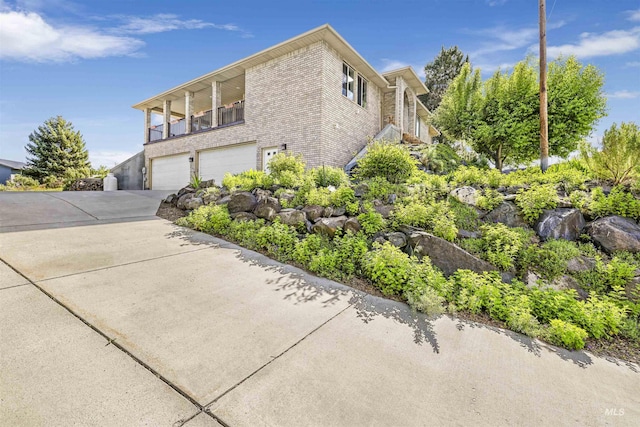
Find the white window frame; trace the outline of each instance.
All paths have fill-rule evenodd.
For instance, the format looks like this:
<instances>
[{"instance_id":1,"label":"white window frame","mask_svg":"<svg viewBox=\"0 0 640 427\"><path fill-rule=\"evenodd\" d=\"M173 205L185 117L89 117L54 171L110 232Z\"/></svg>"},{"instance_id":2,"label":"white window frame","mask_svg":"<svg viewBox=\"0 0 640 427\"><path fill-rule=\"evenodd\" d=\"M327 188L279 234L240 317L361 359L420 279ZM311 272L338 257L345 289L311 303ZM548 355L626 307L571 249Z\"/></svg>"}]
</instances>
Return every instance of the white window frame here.
<instances>
[{"instance_id":1,"label":"white window frame","mask_svg":"<svg viewBox=\"0 0 640 427\"><path fill-rule=\"evenodd\" d=\"M357 100L357 104L366 109L367 105L367 100L368 82L361 74L357 74L357 94L356 98Z\"/></svg>"},{"instance_id":2,"label":"white window frame","mask_svg":"<svg viewBox=\"0 0 640 427\"><path fill-rule=\"evenodd\" d=\"M354 101L355 97L355 87L354 87L356 83L355 78L356 74L354 68L349 65L345 62L343 62L342 77L342 93L348 100Z\"/></svg>"}]
</instances>

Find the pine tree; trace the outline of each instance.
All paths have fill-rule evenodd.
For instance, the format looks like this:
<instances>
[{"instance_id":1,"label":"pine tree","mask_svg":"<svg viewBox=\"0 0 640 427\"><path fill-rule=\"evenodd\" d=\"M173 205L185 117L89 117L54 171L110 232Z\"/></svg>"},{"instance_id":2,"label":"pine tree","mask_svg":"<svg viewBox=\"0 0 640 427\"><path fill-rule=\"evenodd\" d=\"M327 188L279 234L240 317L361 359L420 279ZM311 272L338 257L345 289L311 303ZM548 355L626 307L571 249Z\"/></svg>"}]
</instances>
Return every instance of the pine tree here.
<instances>
[{"instance_id":1,"label":"pine tree","mask_svg":"<svg viewBox=\"0 0 640 427\"><path fill-rule=\"evenodd\" d=\"M28 154L27 165L23 173L40 181L47 177L54 177L59 180L71 177L77 177L88 176L90 165L85 143L79 131L75 131L72 124L60 116L47 120L28 136L30 141L25 148Z\"/></svg>"},{"instance_id":2,"label":"pine tree","mask_svg":"<svg viewBox=\"0 0 640 427\"><path fill-rule=\"evenodd\" d=\"M462 53L456 45L447 49L443 46L441 50L434 60L425 66L425 84L430 91L427 95L423 95L419 98L427 108L433 113L439 105L443 95L449 85L460 72L464 64L469 62L469 58Z\"/></svg>"}]
</instances>

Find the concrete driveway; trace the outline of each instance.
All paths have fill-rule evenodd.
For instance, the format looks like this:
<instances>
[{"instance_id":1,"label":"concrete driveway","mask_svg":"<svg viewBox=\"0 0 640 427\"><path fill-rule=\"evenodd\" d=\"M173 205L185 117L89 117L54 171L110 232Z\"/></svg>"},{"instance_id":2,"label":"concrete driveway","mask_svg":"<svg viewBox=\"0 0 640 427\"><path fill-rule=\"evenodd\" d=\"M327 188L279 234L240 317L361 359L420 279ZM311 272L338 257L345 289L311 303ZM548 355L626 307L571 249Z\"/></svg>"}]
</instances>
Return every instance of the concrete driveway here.
<instances>
[{"instance_id":1,"label":"concrete driveway","mask_svg":"<svg viewBox=\"0 0 640 427\"><path fill-rule=\"evenodd\" d=\"M186 230L153 216L163 194L151 192L79 193L0 193L0 419L2 425L76 425L231 426L490 425L640 425L640 369L635 365L557 349L516 334L443 316L435 320L412 314L405 305L361 294L337 283L318 278L223 241Z\"/></svg>"}]
</instances>

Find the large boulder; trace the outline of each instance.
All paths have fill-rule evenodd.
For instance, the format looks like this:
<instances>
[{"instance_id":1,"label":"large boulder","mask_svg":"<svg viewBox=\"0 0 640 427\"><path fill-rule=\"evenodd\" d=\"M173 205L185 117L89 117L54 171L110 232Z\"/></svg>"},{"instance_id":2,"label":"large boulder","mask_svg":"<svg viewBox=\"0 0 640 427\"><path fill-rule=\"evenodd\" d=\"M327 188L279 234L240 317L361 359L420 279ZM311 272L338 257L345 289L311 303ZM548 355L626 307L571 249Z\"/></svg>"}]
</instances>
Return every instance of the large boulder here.
<instances>
[{"instance_id":1,"label":"large boulder","mask_svg":"<svg viewBox=\"0 0 640 427\"><path fill-rule=\"evenodd\" d=\"M324 207L317 205L308 205L310 206L305 206L302 210L306 215L307 219L312 222L316 221L318 218L322 217L324 211Z\"/></svg>"},{"instance_id":2,"label":"large boulder","mask_svg":"<svg viewBox=\"0 0 640 427\"><path fill-rule=\"evenodd\" d=\"M404 248L407 244L407 238L405 234L401 232L391 232L385 235L386 240L390 242L393 245L399 248Z\"/></svg>"},{"instance_id":3,"label":"large boulder","mask_svg":"<svg viewBox=\"0 0 640 427\"><path fill-rule=\"evenodd\" d=\"M483 217L484 222L502 223L510 227L527 227L528 225L519 212L515 204L511 202L503 202L503 203Z\"/></svg>"},{"instance_id":4,"label":"large boulder","mask_svg":"<svg viewBox=\"0 0 640 427\"><path fill-rule=\"evenodd\" d=\"M183 188L178 191L177 196L179 198L185 194L190 193L195 193L196 189L193 188L189 186Z\"/></svg>"},{"instance_id":5,"label":"large boulder","mask_svg":"<svg viewBox=\"0 0 640 427\"><path fill-rule=\"evenodd\" d=\"M287 225L298 227L298 226L306 224L306 214L300 210L292 209L283 209L278 215L283 223Z\"/></svg>"},{"instance_id":6,"label":"large boulder","mask_svg":"<svg viewBox=\"0 0 640 427\"><path fill-rule=\"evenodd\" d=\"M229 195L225 195L227 196L224 196L215 201L215 204L218 205L224 205L228 204L231 199L231 196Z\"/></svg>"},{"instance_id":7,"label":"large boulder","mask_svg":"<svg viewBox=\"0 0 640 427\"><path fill-rule=\"evenodd\" d=\"M425 232L414 232L409 237L409 245L411 253L419 257L427 256L431 259L432 263L442 270L445 275L449 276L459 269L466 269L481 273L485 271L497 271L498 269L491 264L473 255L456 245L438 237Z\"/></svg>"},{"instance_id":8,"label":"large boulder","mask_svg":"<svg viewBox=\"0 0 640 427\"><path fill-rule=\"evenodd\" d=\"M238 212L231 215L230 215L232 219L236 221L241 222L253 221L257 219L256 215L252 213L248 212Z\"/></svg>"},{"instance_id":9,"label":"large boulder","mask_svg":"<svg viewBox=\"0 0 640 427\"><path fill-rule=\"evenodd\" d=\"M573 274L580 273L591 270L596 267L596 263L595 259L580 255L574 258L570 259L567 263L567 267L566 269L568 273Z\"/></svg>"},{"instance_id":10,"label":"large boulder","mask_svg":"<svg viewBox=\"0 0 640 427\"><path fill-rule=\"evenodd\" d=\"M189 198L184 204L186 210L193 210L203 206L203 199L199 197L193 197Z\"/></svg>"},{"instance_id":11,"label":"large boulder","mask_svg":"<svg viewBox=\"0 0 640 427\"><path fill-rule=\"evenodd\" d=\"M588 228L588 234L591 236L595 243L602 247L607 253L611 253L615 251L624 250L631 252L640 252L640 227L637 223L630 219L618 216L609 216L594 221Z\"/></svg>"},{"instance_id":12,"label":"large boulder","mask_svg":"<svg viewBox=\"0 0 640 427\"><path fill-rule=\"evenodd\" d=\"M564 239L574 241L578 239L585 225L585 220L580 210L568 208L558 208L550 210L545 210L538 221L535 226L535 231L542 240L557 239Z\"/></svg>"},{"instance_id":13,"label":"large boulder","mask_svg":"<svg viewBox=\"0 0 640 427\"><path fill-rule=\"evenodd\" d=\"M269 221L273 221L279 212L275 210L273 206L269 204L259 203L256 207L253 212L256 217L265 219Z\"/></svg>"},{"instance_id":14,"label":"large boulder","mask_svg":"<svg viewBox=\"0 0 640 427\"><path fill-rule=\"evenodd\" d=\"M231 195L229 201L227 205L228 207L229 213L246 212L251 212L255 207L257 203L256 197L252 194L248 192L238 192Z\"/></svg>"},{"instance_id":15,"label":"large boulder","mask_svg":"<svg viewBox=\"0 0 640 427\"><path fill-rule=\"evenodd\" d=\"M317 221L312 227L311 229L313 233L320 234L327 236L331 238L333 237L338 229L343 228L347 220L347 216L339 216L341 217L322 218Z\"/></svg>"},{"instance_id":16,"label":"large boulder","mask_svg":"<svg viewBox=\"0 0 640 427\"><path fill-rule=\"evenodd\" d=\"M170 194L164 199L164 201L165 203L176 204L178 200L178 198L176 194L174 193Z\"/></svg>"},{"instance_id":17,"label":"large boulder","mask_svg":"<svg viewBox=\"0 0 640 427\"><path fill-rule=\"evenodd\" d=\"M186 204L189 200L195 196L195 194L193 193L185 193L180 196L179 196L176 204L177 208L184 210L187 209Z\"/></svg>"},{"instance_id":18,"label":"large boulder","mask_svg":"<svg viewBox=\"0 0 640 427\"><path fill-rule=\"evenodd\" d=\"M357 218L353 217L351 217L345 222L343 228L345 232L350 231L353 233L356 233L361 230L361 226Z\"/></svg>"},{"instance_id":19,"label":"large boulder","mask_svg":"<svg viewBox=\"0 0 640 427\"><path fill-rule=\"evenodd\" d=\"M215 186L213 188L205 190L202 196L203 203L208 205L214 203L221 198L220 193Z\"/></svg>"},{"instance_id":20,"label":"large boulder","mask_svg":"<svg viewBox=\"0 0 640 427\"><path fill-rule=\"evenodd\" d=\"M450 195L459 201L466 204L474 206L477 204L478 192L475 188L468 186L457 188L451 191Z\"/></svg>"},{"instance_id":21,"label":"large boulder","mask_svg":"<svg viewBox=\"0 0 640 427\"><path fill-rule=\"evenodd\" d=\"M390 217L391 214L394 209L394 205L376 204L374 202L374 210L380 214L386 219Z\"/></svg>"}]
</instances>

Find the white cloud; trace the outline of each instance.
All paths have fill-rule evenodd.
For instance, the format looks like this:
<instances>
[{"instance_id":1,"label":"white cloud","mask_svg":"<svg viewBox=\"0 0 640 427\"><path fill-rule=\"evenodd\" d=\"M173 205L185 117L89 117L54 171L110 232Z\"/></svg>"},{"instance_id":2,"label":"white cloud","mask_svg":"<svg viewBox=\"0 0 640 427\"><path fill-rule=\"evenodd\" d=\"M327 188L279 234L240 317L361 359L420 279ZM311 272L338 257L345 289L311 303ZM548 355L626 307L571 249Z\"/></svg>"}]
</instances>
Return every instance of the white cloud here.
<instances>
[{"instance_id":1,"label":"white cloud","mask_svg":"<svg viewBox=\"0 0 640 427\"><path fill-rule=\"evenodd\" d=\"M640 27L635 27L629 30L615 30L599 34L589 33L584 33L580 35L580 40L574 44L567 44L548 47L547 53L550 58L554 58L560 56L574 55L579 58L586 58L600 56L606 56L626 53L640 48Z\"/></svg>"},{"instance_id":2,"label":"white cloud","mask_svg":"<svg viewBox=\"0 0 640 427\"><path fill-rule=\"evenodd\" d=\"M609 99L613 98L622 99L632 99L636 98L640 96L640 92L636 92L625 90L620 90L606 95Z\"/></svg>"},{"instance_id":3,"label":"white cloud","mask_svg":"<svg viewBox=\"0 0 640 427\"><path fill-rule=\"evenodd\" d=\"M245 37L251 37L251 34L234 24L218 24L207 22L197 19L181 19L178 15L172 14L158 14L147 17L123 16L116 17L126 23L114 29L115 32L130 34L150 34L178 30L186 30L212 28L216 29L241 33Z\"/></svg>"},{"instance_id":4,"label":"white cloud","mask_svg":"<svg viewBox=\"0 0 640 427\"><path fill-rule=\"evenodd\" d=\"M0 59L40 62L56 62L73 60L79 58L97 58L113 56L131 55L144 45L143 41L134 38L110 35L95 29L78 26L54 26L48 23L38 13L4 10L0 14Z\"/></svg>"},{"instance_id":5,"label":"white cloud","mask_svg":"<svg viewBox=\"0 0 640 427\"><path fill-rule=\"evenodd\" d=\"M486 75L487 74L492 74L497 71L505 72L509 70L514 67L515 63L507 62L501 63L488 63L484 64L479 62L475 67L481 70L482 74Z\"/></svg>"},{"instance_id":6,"label":"white cloud","mask_svg":"<svg viewBox=\"0 0 640 427\"><path fill-rule=\"evenodd\" d=\"M626 18L630 21L640 22L640 9L636 9L638 10L630 10L626 12L628 14L628 18Z\"/></svg>"},{"instance_id":7,"label":"white cloud","mask_svg":"<svg viewBox=\"0 0 640 427\"><path fill-rule=\"evenodd\" d=\"M528 27L516 29L512 29L502 26L482 29L478 31L469 31L469 33L484 37L490 40L483 43L481 47L470 54L473 59L483 55L497 52L514 50L527 46L539 37L539 31L538 27ZM546 27L549 29L556 29L565 26L567 22L562 20L551 23Z\"/></svg>"},{"instance_id":8,"label":"white cloud","mask_svg":"<svg viewBox=\"0 0 640 427\"><path fill-rule=\"evenodd\" d=\"M640 67L640 61L631 61L631 62L624 63L626 67Z\"/></svg>"},{"instance_id":9,"label":"white cloud","mask_svg":"<svg viewBox=\"0 0 640 427\"><path fill-rule=\"evenodd\" d=\"M89 151L89 157L91 164L94 168L98 168L101 164L110 168L111 168L124 161L136 154L136 152L120 151Z\"/></svg>"},{"instance_id":10,"label":"white cloud","mask_svg":"<svg viewBox=\"0 0 640 427\"><path fill-rule=\"evenodd\" d=\"M490 7L499 6L500 6L506 3L507 3L508 0L486 0L486 5L487 3Z\"/></svg>"}]
</instances>

